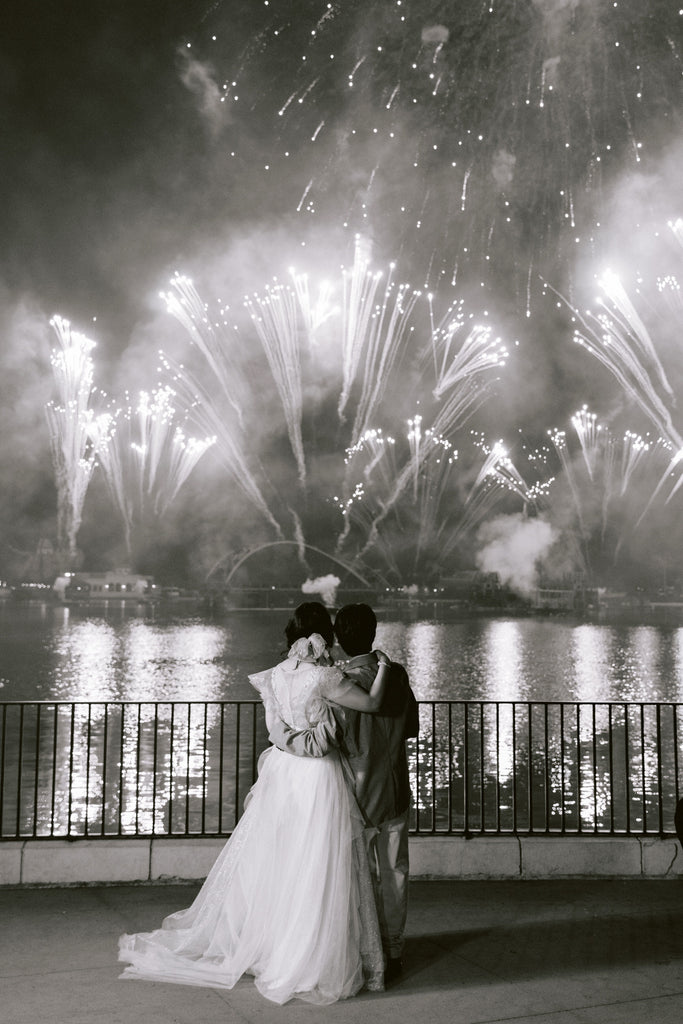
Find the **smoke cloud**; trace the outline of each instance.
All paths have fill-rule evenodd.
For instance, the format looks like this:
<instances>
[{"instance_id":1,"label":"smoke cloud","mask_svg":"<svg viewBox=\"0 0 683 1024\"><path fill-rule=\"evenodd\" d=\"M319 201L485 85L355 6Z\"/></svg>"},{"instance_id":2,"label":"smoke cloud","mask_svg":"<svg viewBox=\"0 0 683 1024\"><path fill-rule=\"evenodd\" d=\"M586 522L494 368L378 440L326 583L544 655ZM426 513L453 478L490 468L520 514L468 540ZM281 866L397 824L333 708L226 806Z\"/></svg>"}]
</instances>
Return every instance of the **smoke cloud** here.
<instances>
[{"instance_id":1,"label":"smoke cloud","mask_svg":"<svg viewBox=\"0 0 683 1024\"><path fill-rule=\"evenodd\" d=\"M324 604L330 607L335 605L337 590L341 582L340 578L332 574L327 575L311 579L307 579L302 585L302 593L311 595L316 594L320 595Z\"/></svg>"},{"instance_id":2,"label":"smoke cloud","mask_svg":"<svg viewBox=\"0 0 683 1024\"><path fill-rule=\"evenodd\" d=\"M182 82L195 98L198 112L213 135L217 135L229 121L229 108L222 101L222 92L215 79L215 70L210 64L197 60L189 54L188 50L184 48L179 51L182 66L180 77Z\"/></svg>"},{"instance_id":3,"label":"smoke cloud","mask_svg":"<svg viewBox=\"0 0 683 1024\"><path fill-rule=\"evenodd\" d=\"M521 595L528 595L536 584L537 564L550 549L557 535L553 527L542 519L529 519L520 514L498 516L485 524L479 529L478 542L482 545L476 556L476 564L483 572L497 572L501 582Z\"/></svg>"}]
</instances>

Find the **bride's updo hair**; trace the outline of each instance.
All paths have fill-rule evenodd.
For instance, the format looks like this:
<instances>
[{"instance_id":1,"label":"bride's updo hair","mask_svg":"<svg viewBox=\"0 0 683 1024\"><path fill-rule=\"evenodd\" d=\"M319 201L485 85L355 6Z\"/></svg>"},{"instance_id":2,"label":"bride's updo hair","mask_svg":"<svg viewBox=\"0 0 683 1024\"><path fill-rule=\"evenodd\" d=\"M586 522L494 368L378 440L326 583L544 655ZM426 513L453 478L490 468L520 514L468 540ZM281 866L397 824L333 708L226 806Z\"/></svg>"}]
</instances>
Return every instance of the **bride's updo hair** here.
<instances>
[{"instance_id":1,"label":"bride's updo hair","mask_svg":"<svg viewBox=\"0 0 683 1024\"><path fill-rule=\"evenodd\" d=\"M296 640L309 637L314 633L319 633L330 648L334 642L334 632L331 618L325 606L319 602L304 602L296 608L285 629L285 635L288 647L291 647Z\"/></svg>"}]
</instances>

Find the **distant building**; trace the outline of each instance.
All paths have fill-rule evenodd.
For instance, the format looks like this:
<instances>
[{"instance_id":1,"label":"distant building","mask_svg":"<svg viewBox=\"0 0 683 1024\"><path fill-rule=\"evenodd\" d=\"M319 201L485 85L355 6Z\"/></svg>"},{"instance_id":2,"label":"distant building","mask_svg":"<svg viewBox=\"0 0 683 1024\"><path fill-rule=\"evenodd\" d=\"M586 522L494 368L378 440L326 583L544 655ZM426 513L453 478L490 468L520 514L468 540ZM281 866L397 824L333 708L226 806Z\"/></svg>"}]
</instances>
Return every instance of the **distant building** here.
<instances>
[{"instance_id":1,"label":"distant building","mask_svg":"<svg viewBox=\"0 0 683 1024\"><path fill-rule=\"evenodd\" d=\"M576 593L574 589L562 588L537 588L532 592L531 603L531 608L535 611L570 611L574 610Z\"/></svg>"},{"instance_id":2,"label":"distant building","mask_svg":"<svg viewBox=\"0 0 683 1024\"><path fill-rule=\"evenodd\" d=\"M501 591L500 579L497 572L485 572L478 570L463 570L446 577L442 577L439 584L439 588L443 596L462 601L474 602L484 599L492 599Z\"/></svg>"}]
</instances>

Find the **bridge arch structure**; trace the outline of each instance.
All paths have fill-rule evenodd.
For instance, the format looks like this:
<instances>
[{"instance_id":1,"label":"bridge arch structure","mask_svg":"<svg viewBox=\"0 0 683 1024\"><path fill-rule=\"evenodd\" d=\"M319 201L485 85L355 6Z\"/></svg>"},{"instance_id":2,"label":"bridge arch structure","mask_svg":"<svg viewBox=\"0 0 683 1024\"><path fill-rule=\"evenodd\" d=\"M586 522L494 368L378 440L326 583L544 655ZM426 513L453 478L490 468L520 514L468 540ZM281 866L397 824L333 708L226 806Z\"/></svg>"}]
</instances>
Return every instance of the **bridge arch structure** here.
<instances>
[{"instance_id":1,"label":"bridge arch structure","mask_svg":"<svg viewBox=\"0 0 683 1024\"><path fill-rule=\"evenodd\" d=\"M228 586L235 572L252 556L266 549L275 547L288 546L299 548L303 546L306 550L314 552L333 562L347 572L351 574L365 586L371 588L372 584L363 574L341 559L315 546L305 542L302 546L299 541L289 540L277 540L263 543L251 548L234 563L224 581L224 586ZM208 581L228 556L224 556L216 562L207 575Z\"/></svg>"}]
</instances>

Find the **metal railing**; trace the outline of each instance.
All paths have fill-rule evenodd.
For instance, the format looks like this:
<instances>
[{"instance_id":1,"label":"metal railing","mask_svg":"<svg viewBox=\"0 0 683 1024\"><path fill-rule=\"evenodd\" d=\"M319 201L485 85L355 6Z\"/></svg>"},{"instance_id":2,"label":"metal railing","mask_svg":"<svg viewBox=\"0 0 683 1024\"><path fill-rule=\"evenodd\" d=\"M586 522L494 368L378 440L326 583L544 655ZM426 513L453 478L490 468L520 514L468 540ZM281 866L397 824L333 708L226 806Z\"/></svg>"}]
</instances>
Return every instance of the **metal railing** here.
<instances>
[{"instance_id":1,"label":"metal railing","mask_svg":"<svg viewBox=\"0 0 683 1024\"><path fill-rule=\"evenodd\" d=\"M415 834L496 834L673 835L675 806L683 790L682 704L664 703L619 703L420 701L420 735L408 744L413 802L411 829ZM256 778L258 757L268 744L262 705L257 701L191 702L0 702L0 839L159 836L228 836L238 820L246 794Z\"/></svg>"}]
</instances>

